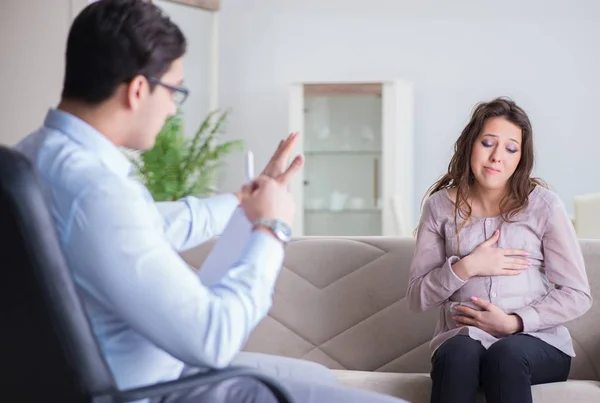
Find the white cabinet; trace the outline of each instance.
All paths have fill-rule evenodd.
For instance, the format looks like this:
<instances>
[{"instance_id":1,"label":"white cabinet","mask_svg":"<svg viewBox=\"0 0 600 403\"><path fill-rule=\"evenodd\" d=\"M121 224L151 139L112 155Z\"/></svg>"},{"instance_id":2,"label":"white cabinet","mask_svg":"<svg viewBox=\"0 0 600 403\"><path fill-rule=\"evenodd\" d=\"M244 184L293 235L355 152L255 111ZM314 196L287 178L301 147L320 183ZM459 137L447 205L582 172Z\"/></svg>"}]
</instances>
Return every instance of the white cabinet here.
<instances>
[{"instance_id":1,"label":"white cabinet","mask_svg":"<svg viewBox=\"0 0 600 403\"><path fill-rule=\"evenodd\" d=\"M413 213L413 92L411 83L399 80L377 82L309 83L292 84L289 95L289 123L291 132L300 132L299 150L306 158L304 169L295 178L291 188L297 203L298 213L293 226L294 236L366 236L370 235L411 236L414 230Z\"/></svg>"}]
</instances>

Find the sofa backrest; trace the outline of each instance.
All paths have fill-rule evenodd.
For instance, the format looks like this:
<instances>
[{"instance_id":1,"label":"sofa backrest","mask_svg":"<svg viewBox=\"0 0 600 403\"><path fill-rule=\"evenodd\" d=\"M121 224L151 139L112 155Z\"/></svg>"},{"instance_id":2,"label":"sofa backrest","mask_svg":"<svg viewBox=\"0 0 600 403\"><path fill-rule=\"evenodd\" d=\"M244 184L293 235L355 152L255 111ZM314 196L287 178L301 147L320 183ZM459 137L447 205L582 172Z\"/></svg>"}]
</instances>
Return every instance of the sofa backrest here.
<instances>
[{"instance_id":1,"label":"sofa backrest","mask_svg":"<svg viewBox=\"0 0 600 403\"><path fill-rule=\"evenodd\" d=\"M405 297L407 288L409 266L413 255L414 243L413 238L371 237L307 237L293 240L287 247L284 267L277 281L272 309L251 336L244 350L313 360L334 369L348 369L370 371L428 373L430 369L430 351L428 345L433 334L439 310L435 309L420 314L409 312ZM595 300L592 308L586 315L567 324L573 338L577 355L572 364L571 378L600 380L600 302ZM600 293L600 240L580 240L594 297ZM210 242L183 254L184 258L192 267L199 267L212 246Z\"/></svg>"}]
</instances>

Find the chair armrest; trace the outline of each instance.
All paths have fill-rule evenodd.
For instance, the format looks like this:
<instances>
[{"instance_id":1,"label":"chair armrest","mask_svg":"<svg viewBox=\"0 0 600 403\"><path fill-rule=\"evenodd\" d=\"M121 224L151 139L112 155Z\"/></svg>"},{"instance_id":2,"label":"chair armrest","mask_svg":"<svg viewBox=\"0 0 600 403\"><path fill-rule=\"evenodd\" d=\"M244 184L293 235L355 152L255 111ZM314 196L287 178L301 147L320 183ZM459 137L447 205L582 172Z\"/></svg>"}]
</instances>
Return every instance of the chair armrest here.
<instances>
[{"instance_id":1,"label":"chair armrest","mask_svg":"<svg viewBox=\"0 0 600 403\"><path fill-rule=\"evenodd\" d=\"M174 380L158 384L117 392L117 401L122 402L129 402L158 396L199 386L214 384L235 377L250 377L256 379L267 387L273 394L276 398L278 403L294 403L294 400L284 386L274 379L255 369L247 367L230 367L220 370L210 370L206 372L197 373Z\"/></svg>"}]
</instances>

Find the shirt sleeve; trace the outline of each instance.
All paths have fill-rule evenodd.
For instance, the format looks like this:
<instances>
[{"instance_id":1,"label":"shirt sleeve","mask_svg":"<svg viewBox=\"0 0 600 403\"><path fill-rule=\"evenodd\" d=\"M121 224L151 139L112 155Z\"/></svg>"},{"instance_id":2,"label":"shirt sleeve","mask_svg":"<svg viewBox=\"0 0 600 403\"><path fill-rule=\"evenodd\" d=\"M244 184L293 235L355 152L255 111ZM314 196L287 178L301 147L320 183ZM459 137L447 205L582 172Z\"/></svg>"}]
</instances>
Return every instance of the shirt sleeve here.
<instances>
[{"instance_id":1,"label":"shirt sleeve","mask_svg":"<svg viewBox=\"0 0 600 403\"><path fill-rule=\"evenodd\" d=\"M189 269L172 246L161 225L161 218L153 204L138 195L123 188L109 188L90 191L78 200L68 238L70 262L71 267L75 267L75 279L83 289L137 332L171 355L193 366L224 367L240 351L252 330L265 316L271 307L274 284L283 262L284 251L281 243L265 233L254 232L240 257L220 282L210 287L204 286L193 271Z\"/></svg>"},{"instance_id":2,"label":"shirt sleeve","mask_svg":"<svg viewBox=\"0 0 600 403\"><path fill-rule=\"evenodd\" d=\"M232 194L224 194L208 198L187 197L178 201L158 202L156 206L163 218L165 227L165 233L174 248L179 251L190 249L222 233L239 204L236 196Z\"/></svg>"},{"instance_id":3,"label":"shirt sleeve","mask_svg":"<svg viewBox=\"0 0 600 403\"><path fill-rule=\"evenodd\" d=\"M513 313L521 316L524 332L533 332L563 324L584 314L592 306L592 298L582 253L579 242L562 202L557 196L550 207L548 221L542 239L542 244L545 274L552 287L544 297L523 308L518 309Z\"/></svg>"},{"instance_id":4,"label":"shirt sleeve","mask_svg":"<svg viewBox=\"0 0 600 403\"><path fill-rule=\"evenodd\" d=\"M410 268L407 296L410 310L421 312L440 305L444 302L455 292L467 282L458 277L452 269L452 265L461 259L455 255L446 259L445 246L445 240L435 218L431 198L425 202L418 229L415 249Z\"/></svg>"}]
</instances>

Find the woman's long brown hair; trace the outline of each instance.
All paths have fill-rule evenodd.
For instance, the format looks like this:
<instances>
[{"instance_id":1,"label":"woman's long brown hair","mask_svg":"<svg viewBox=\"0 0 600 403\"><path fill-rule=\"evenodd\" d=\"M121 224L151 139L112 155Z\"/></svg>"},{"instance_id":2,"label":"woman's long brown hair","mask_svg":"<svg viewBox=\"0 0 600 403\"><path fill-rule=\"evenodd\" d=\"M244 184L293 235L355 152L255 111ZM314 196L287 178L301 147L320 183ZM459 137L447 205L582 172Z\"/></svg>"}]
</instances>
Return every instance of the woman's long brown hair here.
<instances>
[{"instance_id":1,"label":"woman's long brown hair","mask_svg":"<svg viewBox=\"0 0 600 403\"><path fill-rule=\"evenodd\" d=\"M488 102L478 104L473 111L471 118L454 145L454 154L448 166L448 172L429 188L425 196L424 200L436 192L445 189L456 188L456 197L454 217L455 226L457 235L471 217L471 207L467 200L473 188L475 181L470 164L471 155L474 143L482 131L485 123L488 119L501 116L522 129L521 158L515 171L509 179L508 191L500 204L501 218L508 223L517 214L527 208L529 195L536 185L547 187L540 179L531 177L534 164L534 152L531 123L525 111L510 99L501 97ZM460 227L457 226L457 219L459 215L464 220Z\"/></svg>"}]
</instances>

